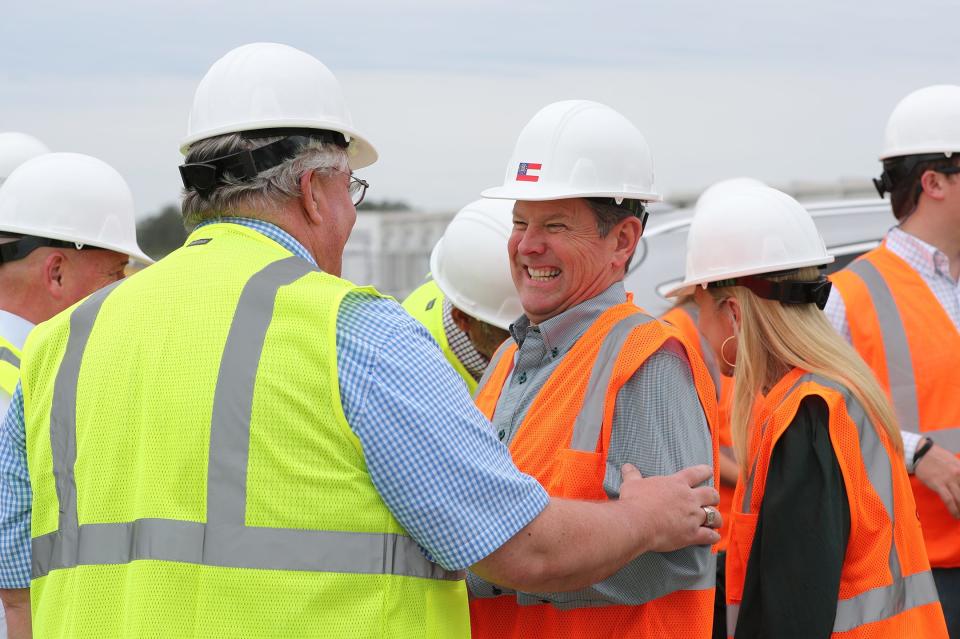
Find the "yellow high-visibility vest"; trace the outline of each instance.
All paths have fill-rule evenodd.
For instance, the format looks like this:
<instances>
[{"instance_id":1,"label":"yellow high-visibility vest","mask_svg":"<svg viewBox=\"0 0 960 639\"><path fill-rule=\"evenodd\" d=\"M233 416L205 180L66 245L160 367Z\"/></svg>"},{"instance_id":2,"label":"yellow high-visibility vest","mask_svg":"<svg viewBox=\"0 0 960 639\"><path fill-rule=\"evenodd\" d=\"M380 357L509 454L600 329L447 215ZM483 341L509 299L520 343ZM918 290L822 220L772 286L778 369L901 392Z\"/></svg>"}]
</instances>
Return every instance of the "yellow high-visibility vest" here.
<instances>
[{"instance_id":1,"label":"yellow high-visibility vest","mask_svg":"<svg viewBox=\"0 0 960 639\"><path fill-rule=\"evenodd\" d=\"M222 222L197 229L182 247L154 266L97 293L34 330L24 349L22 371L29 473L33 489L31 594L34 637L282 637L469 638L469 620L464 577L429 561L388 510L370 480L360 443L345 419L339 393L336 348L336 311L353 284L325 273L254 230Z\"/></svg>"},{"instance_id":2,"label":"yellow high-visibility vest","mask_svg":"<svg viewBox=\"0 0 960 639\"><path fill-rule=\"evenodd\" d=\"M478 381L471 375L453 352L447 339L443 323L443 307L444 295L434 281L430 280L416 289L406 298L402 304L409 314L422 323L435 339L447 360L464 381L471 396L477 387Z\"/></svg>"}]
</instances>

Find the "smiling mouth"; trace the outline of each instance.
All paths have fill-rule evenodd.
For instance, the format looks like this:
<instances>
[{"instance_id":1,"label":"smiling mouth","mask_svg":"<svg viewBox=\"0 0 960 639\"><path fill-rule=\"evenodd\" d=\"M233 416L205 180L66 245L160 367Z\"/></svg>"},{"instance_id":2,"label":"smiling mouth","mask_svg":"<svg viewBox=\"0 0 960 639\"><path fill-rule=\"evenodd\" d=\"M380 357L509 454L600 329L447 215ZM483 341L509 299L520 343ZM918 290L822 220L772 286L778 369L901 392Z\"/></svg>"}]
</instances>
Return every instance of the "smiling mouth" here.
<instances>
[{"instance_id":1,"label":"smiling mouth","mask_svg":"<svg viewBox=\"0 0 960 639\"><path fill-rule=\"evenodd\" d=\"M527 267L526 270L528 275L533 281L544 282L554 279L559 276L561 272L560 269L552 268L535 268Z\"/></svg>"}]
</instances>

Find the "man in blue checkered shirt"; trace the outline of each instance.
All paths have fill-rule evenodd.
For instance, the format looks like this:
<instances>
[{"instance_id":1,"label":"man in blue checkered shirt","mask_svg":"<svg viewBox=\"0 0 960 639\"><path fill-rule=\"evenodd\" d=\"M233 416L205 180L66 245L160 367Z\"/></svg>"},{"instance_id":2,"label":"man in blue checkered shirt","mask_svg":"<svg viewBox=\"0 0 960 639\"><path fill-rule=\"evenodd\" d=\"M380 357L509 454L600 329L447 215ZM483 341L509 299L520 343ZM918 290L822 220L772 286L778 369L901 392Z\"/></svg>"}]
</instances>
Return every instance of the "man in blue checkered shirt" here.
<instances>
[{"instance_id":1,"label":"man in blue checkered shirt","mask_svg":"<svg viewBox=\"0 0 960 639\"><path fill-rule=\"evenodd\" d=\"M342 551L282 555L282 544L264 546L247 555L205 544L194 553L183 545L208 523L172 520L138 509L151 528L142 531L138 521L85 523L76 511L59 517L88 542L72 548L54 532L52 555L45 536L30 540L31 486L26 459L27 440L25 418L44 410L18 388L0 433L0 588L28 588L32 579L102 564L106 555L113 566L187 563L244 568L368 574L450 580L467 567L492 581L528 591L575 589L599 580L643 552L714 543L719 535L703 526L703 506L717 503L715 490L697 486L712 474L708 467L695 467L668 477L641 478L636 470L626 466L620 500L603 503L550 499L535 480L519 472L428 333L393 300L355 289L343 299L336 316L336 382L346 423L359 441L369 485L418 548L414 557L392 536L390 555L382 544L371 548L368 533L340 532L323 540L343 539ZM352 176L352 170L374 162L377 152L351 127L334 77L315 59L288 47L260 44L238 48L211 69L197 93L183 175L185 187L183 210L187 223L200 225L182 252L208 244L207 229L233 226L241 236L262 238L288 254L283 267L339 275L344 246L367 184ZM91 595L72 587L55 601L34 597L33 617L70 635L71 618L57 608ZM149 602L118 598L96 603L104 628L120 619L149 616ZM70 466L57 476L57 495L70 490L74 498L60 504L62 514L98 494ZM330 100L311 107L311 118L299 113L294 128L276 113L262 114L265 94L271 109L314 98L319 85ZM147 271L112 289L106 289L72 311L79 318L90 304L105 304L151 274ZM118 547L96 548L100 534L122 535L132 530L150 538ZM244 627L249 636L281 636L287 620L279 614L254 628ZM155 336L144 326L125 324L125 339L156 349ZM54 464L97 464L97 456L77 446L76 459L58 462L54 441ZM151 371L143 371L130 388L111 388L117 396L128 396L150 382ZM147 436L129 443L129 455L148 455L155 439ZM114 430L130 438L130 423L106 423L102 418L95 423L98 433ZM273 297L245 302L243 313L272 311ZM76 410L74 431L63 436L77 437L95 427ZM296 83L277 81L277 67L301 74ZM189 311L205 317L205 299L197 298ZM323 326L303 326L300 330L322 339ZM285 534L312 540L313 530L289 530ZM228 97L211 95L217 83L231 87ZM220 456L212 424L209 456ZM465 619L446 619L447 628L465 629ZM25 363L45 344L29 343ZM209 121L228 111L232 124ZM283 408L286 396L278 392L271 405ZM311 419L305 412L303 429L320 428ZM237 373L224 362L220 378ZM324 593L303 593L304 600L324 598ZM327 603L338 610L347 594ZM164 498L175 504L181 495L173 491ZM431 619L453 614L434 608ZM219 503L207 499L208 518ZM45 438L50 424L31 433ZM130 571L125 579L134 583L139 573ZM290 385L298 384L296 371L290 371ZM207 484L224 481L210 474ZM204 336L190 345L200 350ZM177 427L160 422L152 428Z\"/></svg>"}]
</instances>

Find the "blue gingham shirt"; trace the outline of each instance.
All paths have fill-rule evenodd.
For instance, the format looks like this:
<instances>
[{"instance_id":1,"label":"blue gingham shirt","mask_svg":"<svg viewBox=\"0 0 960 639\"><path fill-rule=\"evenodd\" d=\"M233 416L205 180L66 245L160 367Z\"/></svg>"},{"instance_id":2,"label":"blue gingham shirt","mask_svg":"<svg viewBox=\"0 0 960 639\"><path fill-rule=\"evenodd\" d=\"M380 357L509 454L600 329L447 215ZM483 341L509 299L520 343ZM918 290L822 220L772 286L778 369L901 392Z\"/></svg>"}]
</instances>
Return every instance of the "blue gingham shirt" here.
<instances>
[{"instance_id":1,"label":"blue gingham shirt","mask_svg":"<svg viewBox=\"0 0 960 639\"><path fill-rule=\"evenodd\" d=\"M429 333L393 300L357 292L346 295L339 310L336 335L341 399L348 423L361 442L372 482L392 513L430 558L449 570L461 570L488 556L545 509L549 499L543 487L514 467L507 448L499 442L486 418L475 408L457 373L449 366ZM0 430L0 588L29 588L31 491L27 472L23 399L19 386ZM225 218L219 221L241 224L262 233L296 255L315 264L311 255L291 236L271 223L243 218Z\"/></svg>"}]
</instances>

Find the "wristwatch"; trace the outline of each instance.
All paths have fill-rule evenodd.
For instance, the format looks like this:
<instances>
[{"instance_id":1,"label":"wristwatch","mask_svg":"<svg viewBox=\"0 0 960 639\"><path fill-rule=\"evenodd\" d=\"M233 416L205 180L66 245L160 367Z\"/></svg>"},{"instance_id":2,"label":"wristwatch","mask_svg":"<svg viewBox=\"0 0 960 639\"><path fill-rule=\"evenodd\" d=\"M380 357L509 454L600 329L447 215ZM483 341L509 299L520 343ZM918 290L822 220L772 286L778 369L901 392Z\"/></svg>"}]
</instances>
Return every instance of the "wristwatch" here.
<instances>
[{"instance_id":1,"label":"wristwatch","mask_svg":"<svg viewBox=\"0 0 960 639\"><path fill-rule=\"evenodd\" d=\"M931 449L935 442L929 437L925 437L925 441L919 445L914 454L913 459L913 466L915 470L917 464L924 455Z\"/></svg>"}]
</instances>

